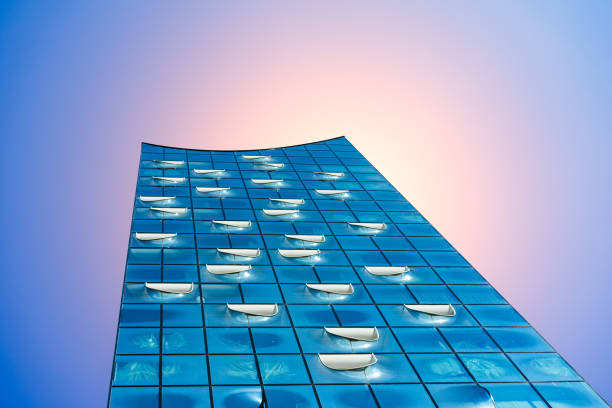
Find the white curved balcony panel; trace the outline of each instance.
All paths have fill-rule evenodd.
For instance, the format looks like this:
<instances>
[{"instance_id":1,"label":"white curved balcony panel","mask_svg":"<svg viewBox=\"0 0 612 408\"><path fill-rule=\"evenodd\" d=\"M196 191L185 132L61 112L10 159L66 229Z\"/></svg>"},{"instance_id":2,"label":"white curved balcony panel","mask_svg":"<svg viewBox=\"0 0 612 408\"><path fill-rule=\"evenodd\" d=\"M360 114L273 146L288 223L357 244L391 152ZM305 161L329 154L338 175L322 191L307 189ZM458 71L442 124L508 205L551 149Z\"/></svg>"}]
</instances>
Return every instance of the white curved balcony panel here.
<instances>
[{"instance_id":1,"label":"white curved balcony panel","mask_svg":"<svg viewBox=\"0 0 612 408\"><path fill-rule=\"evenodd\" d=\"M383 276L395 275L402 274L409 271L409 268L405 266L365 266L366 271L374 275Z\"/></svg>"},{"instance_id":2,"label":"white curved balcony panel","mask_svg":"<svg viewBox=\"0 0 612 408\"><path fill-rule=\"evenodd\" d=\"M198 192L205 193L217 192L230 190L230 187L196 187L196 189Z\"/></svg>"},{"instance_id":3,"label":"white curved balcony panel","mask_svg":"<svg viewBox=\"0 0 612 408\"><path fill-rule=\"evenodd\" d=\"M270 317L276 315L278 312L278 306L275 304L227 304L228 308L233 311L243 313L249 315Z\"/></svg>"},{"instance_id":4,"label":"white curved balcony panel","mask_svg":"<svg viewBox=\"0 0 612 408\"><path fill-rule=\"evenodd\" d=\"M295 209L263 209L264 214L272 216L278 216L294 214L299 213L299 210Z\"/></svg>"},{"instance_id":5,"label":"white curved balcony panel","mask_svg":"<svg viewBox=\"0 0 612 408\"><path fill-rule=\"evenodd\" d=\"M163 282L156 283L146 282L145 287L149 289L154 290L161 292L177 294L186 294L192 292L194 287L193 283L167 283Z\"/></svg>"},{"instance_id":6,"label":"white curved balcony panel","mask_svg":"<svg viewBox=\"0 0 612 408\"><path fill-rule=\"evenodd\" d=\"M243 158L249 160L259 160L266 159L270 158L270 156L262 155L242 155Z\"/></svg>"},{"instance_id":7,"label":"white curved balcony panel","mask_svg":"<svg viewBox=\"0 0 612 408\"><path fill-rule=\"evenodd\" d=\"M331 369L344 371L347 370L353 370L365 368L378 362L375 354L369 353L371 354L318 354L319 358L323 365Z\"/></svg>"},{"instance_id":8,"label":"white curved balcony panel","mask_svg":"<svg viewBox=\"0 0 612 408\"><path fill-rule=\"evenodd\" d=\"M339 190L321 189L317 189L315 190L318 194L325 195L339 195L344 194L349 192L349 190Z\"/></svg>"},{"instance_id":9,"label":"white curved balcony panel","mask_svg":"<svg viewBox=\"0 0 612 408\"><path fill-rule=\"evenodd\" d=\"M176 198L176 196L166 196L168 197L162 196L139 196L139 199L143 202L151 202L162 201L171 200Z\"/></svg>"},{"instance_id":10,"label":"white curved balcony panel","mask_svg":"<svg viewBox=\"0 0 612 408\"><path fill-rule=\"evenodd\" d=\"M245 257L256 257L260 255L260 250L258 249L251 249L229 248L217 248L218 252L230 255Z\"/></svg>"},{"instance_id":11,"label":"white curved balcony panel","mask_svg":"<svg viewBox=\"0 0 612 408\"><path fill-rule=\"evenodd\" d=\"M259 165L266 166L274 168L282 168L284 167L284 163L275 163L267 162L264 162L260 163L256 163Z\"/></svg>"},{"instance_id":12,"label":"white curved balcony panel","mask_svg":"<svg viewBox=\"0 0 612 408\"><path fill-rule=\"evenodd\" d=\"M175 237L177 236L177 233L140 233L136 232L135 235L136 239L140 240L141 241L148 241L157 240Z\"/></svg>"},{"instance_id":13,"label":"white curved balcony panel","mask_svg":"<svg viewBox=\"0 0 612 408\"><path fill-rule=\"evenodd\" d=\"M218 275L232 274L247 271L251 269L251 265L241 265L219 264L206 264L207 271L213 274Z\"/></svg>"},{"instance_id":14,"label":"white curved balcony panel","mask_svg":"<svg viewBox=\"0 0 612 408\"><path fill-rule=\"evenodd\" d=\"M188 209L186 208L166 207L150 207L150 210L173 214L175 215L179 215L184 214L186 213Z\"/></svg>"},{"instance_id":15,"label":"white curved balcony panel","mask_svg":"<svg viewBox=\"0 0 612 408\"><path fill-rule=\"evenodd\" d=\"M456 311L452 304L405 304L404 306L408 309L418 312L425 313L430 315L441 316L452 317L456 315Z\"/></svg>"},{"instance_id":16,"label":"white curved balcony panel","mask_svg":"<svg viewBox=\"0 0 612 408\"><path fill-rule=\"evenodd\" d=\"M251 221L249 220L242 221L236 220L237 221L227 220L212 220L212 223L217 224L223 225L240 228L247 228L251 226Z\"/></svg>"},{"instance_id":17,"label":"white curved balcony panel","mask_svg":"<svg viewBox=\"0 0 612 408\"><path fill-rule=\"evenodd\" d=\"M175 177L157 176L153 176L153 179L157 180L170 182L175 183L180 183L185 181L185 177Z\"/></svg>"},{"instance_id":18,"label":"white curved balcony panel","mask_svg":"<svg viewBox=\"0 0 612 408\"><path fill-rule=\"evenodd\" d=\"M165 160L154 160L155 162L164 164L175 165L181 165L185 163L184 161Z\"/></svg>"},{"instance_id":19,"label":"white curved balcony panel","mask_svg":"<svg viewBox=\"0 0 612 408\"><path fill-rule=\"evenodd\" d=\"M345 295L349 295L354 293L354 289L352 284L317 284L307 283L306 286L310 289L324 292L334 294Z\"/></svg>"},{"instance_id":20,"label":"white curved balcony panel","mask_svg":"<svg viewBox=\"0 0 612 408\"><path fill-rule=\"evenodd\" d=\"M275 198L270 198L269 200L274 202L278 202L287 204L296 205L300 205L304 204L305 200L303 199L295 199Z\"/></svg>"},{"instance_id":21,"label":"white curved balcony panel","mask_svg":"<svg viewBox=\"0 0 612 408\"><path fill-rule=\"evenodd\" d=\"M325 236L323 235L303 235L285 234L286 238L304 241L316 243L321 243L325 242Z\"/></svg>"},{"instance_id":22,"label":"white curved balcony panel","mask_svg":"<svg viewBox=\"0 0 612 408\"><path fill-rule=\"evenodd\" d=\"M350 340L365 341L375 341L379 339L379 333L376 327L324 327L325 331L333 335L345 338Z\"/></svg>"},{"instance_id":23,"label":"white curved balcony panel","mask_svg":"<svg viewBox=\"0 0 612 408\"><path fill-rule=\"evenodd\" d=\"M221 172L226 171L223 169L194 169L193 171L197 174L207 174Z\"/></svg>"},{"instance_id":24,"label":"white curved balcony panel","mask_svg":"<svg viewBox=\"0 0 612 408\"><path fill-rule=\"evenodd\" d=\"M371 229L382 230L386 229L386 224L384 223L380 223L360 222L350 222L347 224L357 227L361 227Z\"/></svg>"},{"instance_id":25,"label":"white curved balcony panel","mask_svg":"<svg viewBox=\"0 0 612 408\"><path fill-rule=\"evenodd\" d=\"M316 174L326 176L334 177L336 178L343 177L345 174L341 172L330 172L318 171L313 173Z\"/></svg>"},{"instance_id":26,"label":"white curved balcony panel","mask_svg":"<svg viewBox=\"0 0 612 408\"><path fill-rule=\"evenodd\" d=\"M250 180L255 184L271 184L283 182L283 179L254 179L254 178Z\"/></svg>"},{"instance_id":27,"label":"white curved balcony panel","mask_svg":"<svg viewBox=\"0 0 612 408\"><path fill-rule=\"evenodd\" d=\"M320 254L320 250L316 249L278 249L278 252L283 256L287 258L296 258L307 257Z\"/></svg>"}]
</instances>

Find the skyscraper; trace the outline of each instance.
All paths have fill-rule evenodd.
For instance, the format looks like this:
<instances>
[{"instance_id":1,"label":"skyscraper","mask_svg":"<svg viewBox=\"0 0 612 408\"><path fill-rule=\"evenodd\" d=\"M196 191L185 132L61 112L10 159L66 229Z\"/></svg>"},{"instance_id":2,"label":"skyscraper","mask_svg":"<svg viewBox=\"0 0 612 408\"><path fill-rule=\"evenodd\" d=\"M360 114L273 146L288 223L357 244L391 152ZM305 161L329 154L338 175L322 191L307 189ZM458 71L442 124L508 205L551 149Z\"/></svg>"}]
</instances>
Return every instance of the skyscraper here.
<instances>
[{"instance_id":1,"label":"skyscraper","mask_svg":"<svg viewBox=\"0 0 612 408\"><path fill-rule=\"evenodd\" d=\"M604 407L608 406L554 350L344 137L319 142L282 148L248 151L210 151L181 149L143 144L135 198L109 403L110 407L381 407Z\"/></svg>"}]
</instances>

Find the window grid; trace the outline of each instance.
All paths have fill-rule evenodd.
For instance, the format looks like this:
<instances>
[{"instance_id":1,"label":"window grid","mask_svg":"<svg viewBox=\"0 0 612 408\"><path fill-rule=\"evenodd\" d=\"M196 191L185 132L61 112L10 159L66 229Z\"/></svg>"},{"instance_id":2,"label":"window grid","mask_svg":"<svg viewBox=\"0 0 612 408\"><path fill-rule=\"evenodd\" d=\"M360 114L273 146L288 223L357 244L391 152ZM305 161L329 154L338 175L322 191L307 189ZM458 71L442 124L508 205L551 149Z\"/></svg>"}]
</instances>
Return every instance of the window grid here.
<instances>
[{"instance_id":1,"label":"window grid","mask_svg":"<svg viewBox=\"0 0 612 408\"><path fill-rule=\"evenodd\" d=\"M384 381L383 384L422 384L423 392L431 406L441 406L439 401L443 401L444 397L431 385L436 384L480 384L485 388L494 384L498 387L507 384L524 384L547 406L551 406L542 393L535 385L542 383L582 383L582 379L567 365L556 368L565 368L569 375L565 378L547 378L543 380L532 379L512 357L520 355L539 357L548 355L558 358L560 363L564 363L553 350L543 351L525 349L508 352L487 329L502 327L506 329L531 327L508 304L476 271L472 273L479 278L479 283L448 283L446 278L439 273L438 268L466 268L472 271L471 267L456 251L388 182L343 137L323 142L295 147L247 152L229 152L221 154L214 152L200 154L194 151L185 151L157 147L144 144L138 174L138 184L131 228L124 289L122 296L122 308L117 336L116 358L132 357L137 358L158 355L158 384L147 385L122 383L117 381L117 373L121 374L123 369L118 368L117 361L113 366L109 399L109 407L121 406L121 397L113 398L113 390L128 388L148 389L152 387L158 389L157 398L159 407L173 405L167 402L162 402L164 397L163 389L198 386L205 388L211 406L225 406L222 399L215 397L230 389L248 387L252 390L258 387L261 399L265 399L265 390L270 389L271 385L288 387L284 391L298 390L293 383L265 383L261 369L260 356L300 356L307 379L297 383L309 387L312 391L311 406L325 405L330 402L318 391L333 389L329 386L350 387L360 385L366 386L372 401L377 407L388 406L383 391L378 391L379 382L369 380L365 374L364 381L318 381L314 378L313 369L307 357L315 358L316 354L305 351L303 341L300 337L300 331L309 328L321 329L325 325L308 324L304 325L295 321L294 311L296 306L313 307L327 306L339 326L355 326L339 315L340 310L356 311L361 306L373 306L382 324L369 324L385 330L385 336L391 336L391 343L399 347L400 351L374 350L375 355L383 357L387 355L396 358L403 358L414 374L413 381ZM202 253L198 239L199 235L207 236L213 234L225 235L230 248L234 246L230 229L225 226L225 232L198 232L198 222L204 221L196 218L196 210L204 206L195 207L194 199L199 199L204 202L212 202L212 198L196 194L196 186L205 185L223 186L229 184L240 185L239 189L244 191L244 196L232 197L236 200L243 200L249 207L245 206L251 213L250 217L252 230L247 235L260 238L261 257L268 261L263 263L253 263L254 268L268 268L273 281L258 282L238 280L230 280L202 281L202 275L208 273L200 259ZM299 190L304 196L306 210L320 215L317 222L330 232L325 234L328 239L333 238L338 248L327 249L320 244L322 254L331 251L337 251L345 258L345 264L316 263L309 257L309 263L296 263L290 262L278 264L272 256L277 251L275 246L270 247L266 237L283 234L270 234L262 230L262 223L275 222L260 218L261 209L256 203L266 201L269 208L275 208L266 197L278 197L293 198ZM251 346L251 353L216 354L210 352L207 328L231 328L227 322L218 325L207 316L207 306L223 306L223 303L207 303L204 298L203 285L220 288L224 285L235 285L242 303L266 303L264 302L249 302L249 296L245 295L245 285L259 285L262 290L269 286L260 285L273 285L278 293L279 300L271 303L278 303L285 322L281 321L277 324L261 324L251 323L250 317L245 324L230 326L246 330ZM159 282L166 282L164 273L169 265L181 264L165 264L167 249L184 249L194 254L195 264L189 263L182 266L194 265L198 279L193 279L196 298L194 302L175 302L165 303L163 295L160 300L136 302L125 298L128 286L144 282L128 279L128 265L144 265L130 262L130 256L134 253L133 249L152 249L159 250L159 263L149 264L159 267ZM416 325L408 322L404 325L389 321L389 315L380 306L399 305L395 303L378 302L372 292L375 287L383 287L382 285L400 286L412 297L413 301L404 303L422 303L416 289L435 286L443 288L455 299L451 303L461 310L471 324L443 324ZM309 266L311 273L319 283L330 283L329 278L322 279L323 267L334 266L352 271L351 281L357 294L357 288L365 293L367 303L337 302L328 298L328 302L294 302L287 299L287 294L284 289L297 283L289 283L279 279L279 267L298 267ZM137 209L150 207L149 203L139 203L138 195L158 195L141 193L144 190L153 192L160 191L160 196L176 195L177 201L189 203L189 207L185 217L172 217L162 212L158 218L146 218L142 220L153 220L160 224L160 232L175 232L170 225L173 219L191 221L192 232L178 232L179 235L193 235L193 247L182 247L166 246L166 240L159 246L135 246L133 233L138 231L135 223L140 220ZM201 315L202 329L204 353L166 353L164 349L166 329L192 328L194 326L178 325L166 326L164 321L165 311L171 312L176 305L198 305ZM367 274L360 265L367 264L366 260L353 261L351 254L377 254L390 265L400 265L402 260L396 262L388 256L407 252L406 249L415 254L421 267L410 267L426 271L436 279L436 283L407 283L403 281L363 280ZM395 236L405 241L406 250L384 249L380 240L373 239L377 234L350 234L351 230L343 234L338 234L333 224L338 222L331 222L322 214L346 214L360 222L382 222L380 221L365 221L360 218L362 210L355 210L360 206L364 208L377 207L381 220L396 231ZM211 356L251 356L254 364L257 382L243 385L222 385L214 380L212 374ZM202 355L206 364L207 384L180 384L167 385L164 380L165 366L168 356L197 356ZM502 356L509 365L522 377L522 381L478 381L475 375L463 359L464 355L479 355ZM433 355L440 356L453 356L468 381L439 381L429 382L423 376L422 367L418 366L412 356L425 356ZM140 354L118 353L121 329L130 327L156 329L159 337L158 353L146 353ZM272 352L260 351L256 348L253 328L290 328L299 352L286 353L277 351ZM480 303L464 302L464 296L477 298L479 294L465 292L460 296L457 290L462 287L467 289L488 288L489 302L481 305L505 306L509 312L516 313L517 324L500 323L491 325L496 316L489 316L489 324L483 324L483 316L479 316L472 308ZM394 329L404 328L408 330L422 328L431 329L442 341L449 351L443 352L433 352L408 350ZM469 328L478 331L498 349L475 352L459 351L445 332L443 328ZM318 197L310 185L319 185L313 177L307 178L315 171L342 172L346 175L338 180L326 181L330 189L349 189L349 197L341 201L347 209L321 208L334 206L325 203L336 198ZM156 155L163 160L184 160L184 170L162 168L160 174L164 177L185 177L185 180L178 189L165 182L161 183L159 190L151 189L144 185L145 173L157 175L152 161L148 163ZM127 310L126 305L133 307L140 305L159 305L158 325L143 325L129 326L122 323L122 319ZM247 154L268 154L275 153L271 161L285 163L285 167L276 171L260 172L260 176L253 176L255 172L247 166L254 167L251 162L240 161L240 156ZM424 248L417 248L410 238L414 238L409 231L402 230L402 225L424 225L430 229L429 233L421 236L433 237L428 242L437 240L443 244L442 249L434 247L428 249L425 238ZM194 177L192 168L203 167L192 163L210 163L210 168L236 167L228 171L241 177L240 178ZM251 178L277 178L274 174L285 174L292 191L285 194L282 187L272 188L266 185L249 185ZM374 249L347 249L337 237L355 237L353 236L367 237L362 241L369 242ZM441 267L434 264L424 254L436 255L440 253L454 254L457 259L443 262ZM214 197L219 203L219 214L225 219L227 214L238 213L235 209L226 207L225 198ZM308 225L308 221L287 221L282 219L278 222L290 223L294 233L303 233L296 228L296 224L303 223ZM411 222L397 223L403 213L407 220L407 213L420 222ZM584 398L597 397L586 384ZM276 397L266 402L276 406L280 406ZM385 210L385 208L400 208L407 206L411 210ZM189 198L176 192L186 192L185 188L189 189ZM363 179L362 174L369 174L372 181ZM368 171L367 173L353 173L353 170ZM379 190L371 187L384 187L385 182L387 187ZM350 199L352 195L357 195L357 200ZM356 347L351 340L351 351ZM148 150L161 150L154 154ZM406 205L393 205L389 203L401 203ZM316 248L316 246L302 246L306 248ZM207 154L210 160L203 161ZM140 367L136 362L131 367ZM297 285L315 282L307 281ZM363 166L359 170L353 166ZM310 164L297 164L303 161ZM201 200L203 198L211 198L211 200ZM374 215L374 211L366 210ZM308 171L302 170L308 166ZM343 280L336 283L345 283ZM391 194L378 194L387 192ZM149 279L145 281L156 281ZM136 376L126 378L137 378Z\"/></svg>"}]
</instances>

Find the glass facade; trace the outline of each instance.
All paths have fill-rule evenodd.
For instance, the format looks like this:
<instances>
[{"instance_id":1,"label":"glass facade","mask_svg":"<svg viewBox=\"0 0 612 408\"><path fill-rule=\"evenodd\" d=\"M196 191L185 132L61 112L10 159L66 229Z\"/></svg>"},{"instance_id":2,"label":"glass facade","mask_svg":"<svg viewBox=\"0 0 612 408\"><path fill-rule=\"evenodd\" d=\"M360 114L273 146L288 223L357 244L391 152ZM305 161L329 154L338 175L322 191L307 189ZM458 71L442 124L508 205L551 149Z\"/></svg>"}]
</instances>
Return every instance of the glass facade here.
<instances>
[{"instance_id":1,"label":"glass facade","mask_svg":"<svg viewBox=\"0 0 612 408\"><path fill-rule=\"evenodd\" d=\"M253 151L199 151L143 144L142 147L109 399L109 407L339 407L603 407L608 406L554 350L344 137L304 145Z\"/></svg>"}]
</instances>

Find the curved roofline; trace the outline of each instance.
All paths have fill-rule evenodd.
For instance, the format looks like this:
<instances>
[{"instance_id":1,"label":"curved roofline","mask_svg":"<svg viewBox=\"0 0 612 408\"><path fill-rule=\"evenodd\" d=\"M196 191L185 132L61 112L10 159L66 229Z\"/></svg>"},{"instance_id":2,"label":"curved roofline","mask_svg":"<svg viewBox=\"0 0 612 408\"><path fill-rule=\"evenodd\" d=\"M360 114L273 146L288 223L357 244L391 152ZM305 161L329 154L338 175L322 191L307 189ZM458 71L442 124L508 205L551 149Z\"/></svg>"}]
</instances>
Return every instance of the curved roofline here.
<instances>
[{"instance_id":1,"label":"curved roofline","mask_svg":"<svg viewBox=\"0 0 612 408\"><path fill-rule=\"evenodd\" d=\"M164 148L177 149L181 150L196 151L221 152L243 152L261 150L267 150L287 148L308 145L318 143L325 142L337 139L346 138L344 135L336 137L320 140L304 143L297 144L286 146L272 147L264 148L242 149L224 149L198 149L177 147L173 146L169 146L151 143L145 142L141 142L141 145L146 145Z\"/></svg>"}]
</instances>

